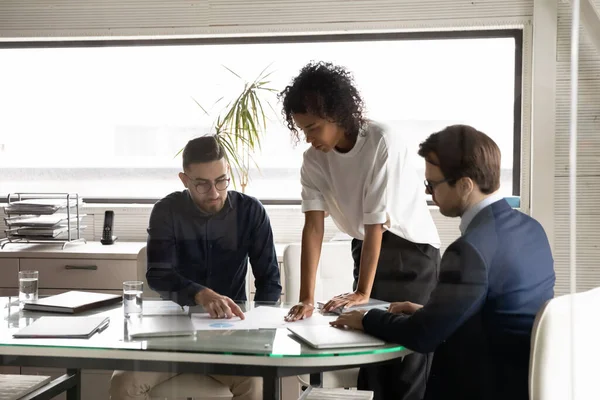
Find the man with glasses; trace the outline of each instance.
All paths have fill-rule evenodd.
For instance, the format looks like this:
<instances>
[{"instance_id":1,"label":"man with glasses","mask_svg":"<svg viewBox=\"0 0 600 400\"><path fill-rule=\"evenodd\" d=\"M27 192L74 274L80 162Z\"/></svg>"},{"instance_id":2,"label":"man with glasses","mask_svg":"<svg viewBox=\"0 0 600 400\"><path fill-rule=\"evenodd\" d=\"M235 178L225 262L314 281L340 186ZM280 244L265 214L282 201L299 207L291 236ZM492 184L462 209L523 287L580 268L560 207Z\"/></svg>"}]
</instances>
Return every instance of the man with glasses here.
<instances>
[{"instance_id":1,"label":"man with glasses","mask_svg":"<svg viewBox=\"0 0 600 400\"><path fill-rule=\"evenodd\" d=\"M224 149L213 136L204 136L189 141L183 151L183 171L178 175L187 190L172 193L155 204L150 217L147 246L148 267L146 277L150 288L160 293L163 298L172 300L181 305L201 305L214 318L244 318L243 312L235 302L246 301L246 278L249 260L252 267L256 288L255 301L279 302L281 292L280 275L269 218L264 208L259 201L236 191L228 191L230 168L225 159ZM173 377L174 373L135 372L115 371L111 380L111 400L149 399L149 393L153 387ZM210 377L229 387L235 399L241 400L262 398L262 380L258 378L223 376Z\"/></svg>"},{"instance_id":2,"label":"man with glasses","mask_svg":"<svg viewBox=\"0 0 600 400\"><path fill-rule=\"evenodd\" d=\"M500 150L491 138L469 126L455 125L433 134L420 145L419 153L426 161L426 189L444 216L461 218L460 227L461 237L449 246L442 257L438 282L428 302L423 305L407 302L393 303L387 312L373 310L366 312L356 311L342 315L333 325L359 329L388 341L399 343L416 352L425 353L435 351L424 399L457 399L528 400L528 375L531 333L536 314L547 300L552 298L555 279L551 249L543 228L535 219L511 208L498 192L500 184Z\"/></svg>"}]
</instances>

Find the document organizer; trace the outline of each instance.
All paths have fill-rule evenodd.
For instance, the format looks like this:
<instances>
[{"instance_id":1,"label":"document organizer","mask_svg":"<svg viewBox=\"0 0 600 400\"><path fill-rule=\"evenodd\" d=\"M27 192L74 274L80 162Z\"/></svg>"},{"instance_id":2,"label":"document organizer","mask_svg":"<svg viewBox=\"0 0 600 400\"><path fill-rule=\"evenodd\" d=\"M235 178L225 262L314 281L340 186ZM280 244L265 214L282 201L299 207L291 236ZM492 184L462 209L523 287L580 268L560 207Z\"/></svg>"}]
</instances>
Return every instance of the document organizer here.
<instances>
[{"instance_id":1,"label":"document organizer","mask_svg":"<svg viewBox=\"0 0 600 400\"><path fill-rule=\"evenodd\" d=\"M63 250L69 243L83 243L87 242L82 236L82 230L86 227L81 224L81 218L85 215L80 213L80 196L76 193L12 193L7 196L6 205L4 209L6 229L6 237L0 244L1 249L8 244L13 243L21 244L25 243L52 244L61 245Z\"/></svg>"}]
</instances>

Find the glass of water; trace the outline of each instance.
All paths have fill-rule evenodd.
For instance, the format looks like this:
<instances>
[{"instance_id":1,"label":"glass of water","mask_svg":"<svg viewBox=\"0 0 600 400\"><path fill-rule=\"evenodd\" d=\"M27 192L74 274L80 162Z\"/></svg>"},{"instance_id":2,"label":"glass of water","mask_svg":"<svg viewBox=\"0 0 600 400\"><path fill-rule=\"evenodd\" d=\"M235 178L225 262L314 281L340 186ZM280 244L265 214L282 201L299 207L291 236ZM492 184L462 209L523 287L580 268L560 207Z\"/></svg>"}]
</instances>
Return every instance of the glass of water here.
<instances>
[{"instance_id":1,"label":"glass of water","mask_svg":"<svg viewBox=\"0 0 600 400\"><path fill-rule=\"evenodd\" d=\"M20 303L37 300L38 298L38 271L19 271L19 299Z\"/></svg>"},{"instance_id":2,"label":"glass of water","mask_svg":"<svg viewBox=\"0 0 600 400\"><path fill-rule=\"evenodd\" d=\"M127 319L131 316L141 316L143 307L143 281L125 281L123 284L123 305L124 315Z\"/></svg>"}]
</instances>

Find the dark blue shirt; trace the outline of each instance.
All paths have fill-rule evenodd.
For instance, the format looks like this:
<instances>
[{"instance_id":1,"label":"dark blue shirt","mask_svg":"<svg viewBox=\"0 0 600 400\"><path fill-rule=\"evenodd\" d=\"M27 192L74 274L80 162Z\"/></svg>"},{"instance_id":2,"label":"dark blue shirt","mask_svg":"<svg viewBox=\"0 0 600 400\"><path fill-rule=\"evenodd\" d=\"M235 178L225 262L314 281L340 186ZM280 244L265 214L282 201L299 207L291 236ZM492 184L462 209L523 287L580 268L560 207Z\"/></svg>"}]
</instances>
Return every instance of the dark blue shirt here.
<instances>
[{"instance_id":1,"label":"dark blue shirt","mask_svg":"<svg viewBox=\"0 0 600 400\"><path fill-rule=\"evenodd\" d=\"M170 299L181 305L193 305L195 295L204 288L209 288L236 301L246 301L246 278L249 259L251 264L256 286L255 301L278 301L281 293L280 275L269 218L262 204L255 198L230 190L224 206L217 214L209 215L201 212L186 190L181 192L174 192L156 203L151 213L148 231L147 251L148 263L146 277L150 288L160 293L162 297Z\"/></svg>"}]
</instances>

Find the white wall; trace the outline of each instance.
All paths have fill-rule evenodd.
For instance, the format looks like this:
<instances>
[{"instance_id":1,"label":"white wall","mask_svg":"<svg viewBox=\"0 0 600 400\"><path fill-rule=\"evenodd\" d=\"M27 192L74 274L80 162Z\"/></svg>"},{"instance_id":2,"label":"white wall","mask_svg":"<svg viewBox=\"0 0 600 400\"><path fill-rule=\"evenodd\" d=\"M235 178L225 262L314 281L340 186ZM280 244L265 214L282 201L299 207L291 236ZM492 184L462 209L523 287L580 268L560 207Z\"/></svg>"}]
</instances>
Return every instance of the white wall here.
<instances>
[{"instance_id":1,"label":"white wall","mask_svg":"<svg viewBox=\"0 0 600 400\"><path fill-rule=\"evenodd\" d=\"M577 290L583 290L600 286L600 210L599 206L600 190L600 55L583 28L580 35L579 80L578 154L577 177ZM562 2L558 3L558 29L556 75L556 139L554 176L555 180L554 195L555 217L555 243L554 256L556 261L557 279L556 293L567 293L569 289L569 178L569 123L570 101L570 59L572 6L571 2ZM600 0L594 0L595 9L600 11Z\"/></svg>"}]
</instances>

